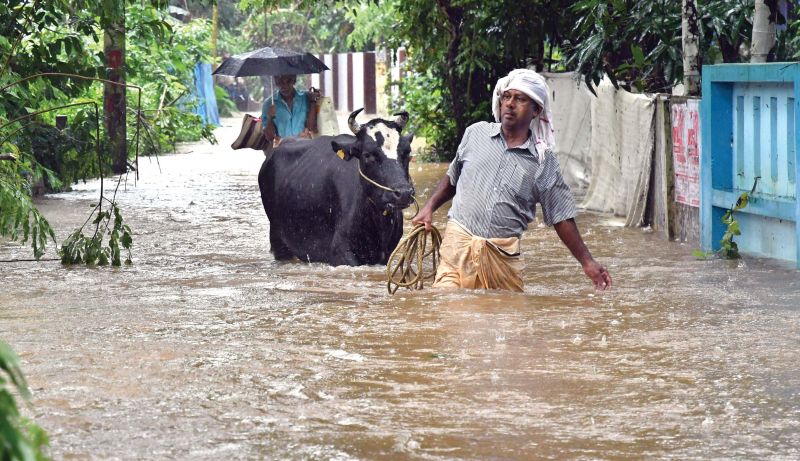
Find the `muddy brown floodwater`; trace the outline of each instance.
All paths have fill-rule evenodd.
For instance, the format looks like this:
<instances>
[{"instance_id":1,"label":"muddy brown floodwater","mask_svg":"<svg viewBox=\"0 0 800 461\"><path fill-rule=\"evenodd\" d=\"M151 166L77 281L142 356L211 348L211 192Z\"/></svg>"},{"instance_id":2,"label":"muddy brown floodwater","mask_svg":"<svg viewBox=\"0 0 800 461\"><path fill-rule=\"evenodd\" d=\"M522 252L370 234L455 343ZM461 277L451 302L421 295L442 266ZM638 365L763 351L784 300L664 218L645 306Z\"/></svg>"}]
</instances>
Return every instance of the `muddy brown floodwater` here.
<instances>
[{"instance_id":1,"label":"muddy brown floodwater","mask_svg":"<svg viewBox=\"0 0 800 461\"><path fill-rule=\"evenodd\" d=\"M665 241L646 231L622 227L620 218L583 212L577 220L593 255L609 267L616 285L612 292L597 294L552 230L535 222L523 238L526 291L521 294L487 291L400 291L393 297L386 292L383 267L335 268L317 264L275 262L269 252L268 223L260 203L256 179L262 158L260 152L229 150L239 122L227 119L218 146L191 145L181 154L140 160L141 177L120 189L117 198L134 233L133 266L120 268L61 267L57 261L1 263L3 289L0 295L0 336L19 353L34 396L27 413L49 432L54 459L286 459L290 460L463 459L800 459L800 275L787 264L750 258L739 261L698 261L691 256L692 246ZM38 203L61 239L83 222L98 194L99 182L90 182L69 193L47 196ZM411 164L418 190L424 198L444 172L444 165ZM7 242L0 246L0 259L30 258L30 248ZM445 215L439 212L436 224L443 230Z\"/></svg>"}]
</instances>

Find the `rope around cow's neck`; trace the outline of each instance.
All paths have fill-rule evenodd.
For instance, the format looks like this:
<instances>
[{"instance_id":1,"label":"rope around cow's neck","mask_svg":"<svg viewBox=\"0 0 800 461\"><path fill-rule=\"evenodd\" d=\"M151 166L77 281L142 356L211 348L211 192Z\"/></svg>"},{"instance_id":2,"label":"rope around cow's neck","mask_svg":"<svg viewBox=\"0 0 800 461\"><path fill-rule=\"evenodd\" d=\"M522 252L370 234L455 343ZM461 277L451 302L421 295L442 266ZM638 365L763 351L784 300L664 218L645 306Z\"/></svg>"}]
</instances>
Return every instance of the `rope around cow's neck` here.
<instances>
[{"instance_id":1,"label":"rope around cow's neck","mask_svg":"<svg viewBox=\"0 0 800 461\"><path fill-rule=\"evenodd\" d=\"M358 170L361 177L369 183L383 190L390 192L395 192L394 189L384 186L378 183L365 175L362 171L360 167L360 163L357 162ZM409 220L414 218L419 211L419 205L415 197L412 196L416 210L414 214L411 218L405 218ZM386 215L386 212L383 213Z\"/></svg>"},{"instance_id":2,"label":"rope around cow's neck","mask_svg":"<svg viewBox=\"0 0 800 461\"><path fill-rule=\"evenodd\" d=\"M365 175L362 171L360 167L360 162L355 162L357 163L358 171L361 177L371 184L383 190L390 192L394 192L394 190L388 187L382 185L376 182Z\"/></svg>"},{"instance_id":3,"label":"rope around cow's neck","mask_svg":"<svg viewBox=\"0 0 800 461\"><path fill-rule=\"evenodd\" d=\"M403 237L388 259L386 271L387 277L387 288L390 294L394 294L401 286L411 289L423 289L424 281L434 278L437 270L439 259L439 248L441 244L442 238L437 228L433 226L431 231L426 231L424 225L420 224L415 226L409 234ZM381 185L365 175L362 171L358 162L358 170L361 177L374 186L389 192L395 192L391 188ZM430 257L432 261L430 271L425 273L424 260ZM412 217L405 219L412 220L419 212L419 205L415 197L413 197L416 211ZM430 243L427 242L430 235Z\"/></svg>"}]
</instances>

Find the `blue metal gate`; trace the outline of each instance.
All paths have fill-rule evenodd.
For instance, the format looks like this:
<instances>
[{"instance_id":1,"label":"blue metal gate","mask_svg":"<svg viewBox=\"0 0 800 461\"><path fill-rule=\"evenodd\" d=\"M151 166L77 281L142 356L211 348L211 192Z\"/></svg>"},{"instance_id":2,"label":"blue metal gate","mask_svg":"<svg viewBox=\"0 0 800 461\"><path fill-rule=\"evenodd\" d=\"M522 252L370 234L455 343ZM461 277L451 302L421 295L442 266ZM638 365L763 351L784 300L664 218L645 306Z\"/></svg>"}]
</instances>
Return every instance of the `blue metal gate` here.
<instances>
[{"instance_id":1,"label":"blue metal gate","mask_svg":"<svg viewBox=\"0 0 800 461\"><path fill-rule=\"evenodd\" d=\"M701 243L704 249L717 249L726 227L720 220L726 210L734 204L741 193L750 190L758 177L758 183L749 205L735 214L743 234L736 238L741 252L798 262L800 268L800 233L797 177L800 172L797 161L800 121L797 116L800 106L800 63L772 63L768 64L732 64L703 66L703 98L701 108L702 140L701 179Z\"/></svg>"}]
</instances>

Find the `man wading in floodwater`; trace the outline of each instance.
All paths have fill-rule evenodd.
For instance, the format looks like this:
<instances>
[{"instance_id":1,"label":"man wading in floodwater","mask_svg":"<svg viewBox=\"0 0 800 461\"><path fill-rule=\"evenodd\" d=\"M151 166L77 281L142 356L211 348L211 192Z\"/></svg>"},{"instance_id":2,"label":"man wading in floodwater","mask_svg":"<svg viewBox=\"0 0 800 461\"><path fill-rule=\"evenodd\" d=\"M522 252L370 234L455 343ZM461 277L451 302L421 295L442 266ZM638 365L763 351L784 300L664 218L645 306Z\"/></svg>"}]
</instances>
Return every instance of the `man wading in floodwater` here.
<instances>
[{"instance_id":1,"label":"man wading in floodwater","mask_svg":"<svg viewBox=\"0 0 800 461\"><path fill-rule=\"evenodd\" d=\"M609 272L594 260L580 235L574 219L577 213L569 187L564 182L553 150L554 139L549 100L549 90L543 77L531 70L517 69L497 82L493 95L492 107L496 123L477 122L466 129L454 159L431 197L412 222L430 229L434 211L452 198L453 202L448 214L449 220L440 250L441 257L433 287L500 289L522 291L520 237L534 217L536 204L540 203L544 222L554 227L559 237L582 266L584 271L599 290L611 288L612 282Z\"/></svg>"}]
</instances>

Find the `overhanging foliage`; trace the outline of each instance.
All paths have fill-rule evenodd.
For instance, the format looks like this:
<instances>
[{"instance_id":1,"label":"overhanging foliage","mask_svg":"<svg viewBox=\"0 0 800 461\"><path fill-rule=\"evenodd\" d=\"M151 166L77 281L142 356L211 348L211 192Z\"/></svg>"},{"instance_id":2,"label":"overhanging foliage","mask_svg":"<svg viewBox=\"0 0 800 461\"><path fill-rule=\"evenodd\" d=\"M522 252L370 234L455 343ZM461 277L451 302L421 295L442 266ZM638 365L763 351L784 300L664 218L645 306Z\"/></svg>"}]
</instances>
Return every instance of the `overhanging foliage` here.
<instances>
[{"instance_id":1,"label":"overhanging foliage","mask_svg":"<svg viewBox=\"0 0 800 461\"><path fill-rule=\"evenodd\" d=\"M102 29L109 19L94 1L32 1L11 0L0 5L0 57L6 65L0 71L0 125L0 155L12 153L16 161L5 161L0 169L3 202L0 206L0 235L26 241L30 234L35 258L42 255L47 237L53 238L52 231L30 201L31 185L42 181L50 190L66 188L76 181L96 177L108 170L109 158L102 140L103 133L96 130L99 120L97 113L85 105L103 103L102 86L83 79L51 75L46 78L22 79L33 74L67 72L91 78L104 76L105 61L102 45ZM187 98L193 82L194 62L209 61L209 23L201 20L184 25L165 14L166 1L130 1L126 3L125 15L128 37L128 82L138 83L144 89L142 104L152 110L137 112L135 103L129 105L128 124L141 123L146 128L140 132L129 128L129 159L139 153L134 137L141 135L144 142L143 154L156 154L173 147L177 141L198 139L202 136L213 141L212 127L203 125L199 117L186 110L195 102ZM60 130L54 127L56 113L67 117L67 126ZM21 85L7 86L17 80L24 80Z\"/></svg>"}]
</instances>

